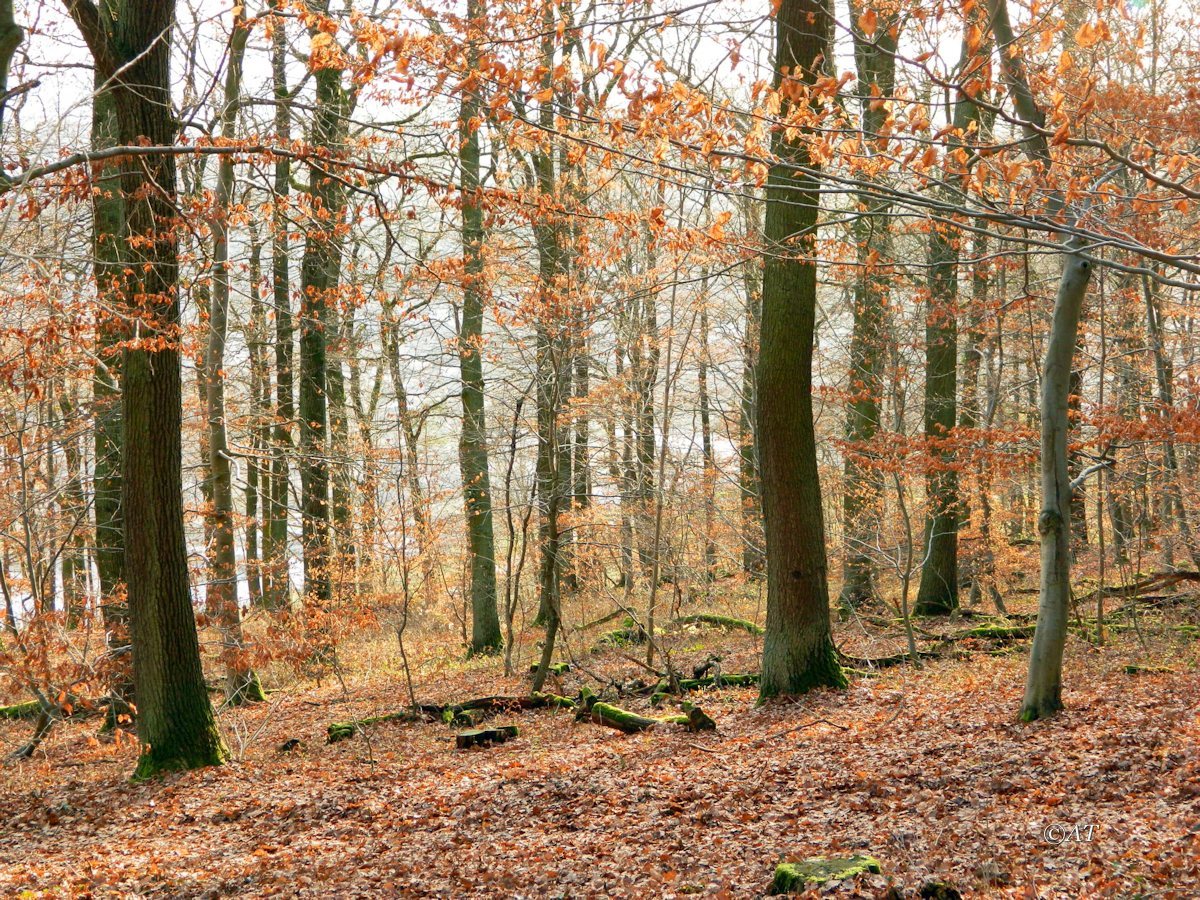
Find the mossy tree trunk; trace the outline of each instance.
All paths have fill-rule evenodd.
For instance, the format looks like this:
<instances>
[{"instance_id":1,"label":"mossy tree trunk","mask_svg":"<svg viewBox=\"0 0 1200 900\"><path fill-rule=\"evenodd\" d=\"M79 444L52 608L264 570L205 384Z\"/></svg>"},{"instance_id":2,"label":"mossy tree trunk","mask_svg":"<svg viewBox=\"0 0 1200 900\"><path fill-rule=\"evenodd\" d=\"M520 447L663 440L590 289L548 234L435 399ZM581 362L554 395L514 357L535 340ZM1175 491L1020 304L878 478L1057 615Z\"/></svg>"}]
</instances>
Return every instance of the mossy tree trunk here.
<instances>
[{"instance_id":1,"label":"mossy tree trunk","mask_svg":"<svg viewBox=\"0 0 1200 900\"><path fill-rule=\"evenodd\" d=\"M125 204L121 189L121 168L119 162L96 163L91 171L94 185L91 201L93 221L92 250L97 296L97 360L93 375L94 462L93 481L93 502L95 554L101 612L111 644L126 641L127 607L123 593L125 563L121 498L121 457L123 442L123 422L120 398L122 361L118 345L125 337L124 321L114 313L119 301L126 248ZM114 93L105 87L105 78L96 73L92 107L91 149L101 150L116 144L118 133Z\"/></svg>"},{"instance_id":2,"label":"mossy tree trunk","mask_svg":"<svg viewBox=\"0 0 1200 900\"><path fill-rule=\"evenodd\" d=\"M820 685L845 686L831 635L825 536L812 409L812 367L817 295L816 235L819 212L818 182L802 134L792 138L781 126L773 132L772 148L776 161L768 174L765 228L766 253L763 275L761 343L757 372L758 426L757 435L761 466L767 558L767 612L760 697L801 693ZM807 97L830 53L828 0L783 0L776 13L776 87L781 96L780 120L802 120L819 112L818 99L812 96L802 105L793 98Z\"/></svg>"},{"instance_id":3,"label":"mossy tree trunk","mask_svg":"<svg viewBox=\"0 0 1200 900\"><path fill-rule=\"evenodd\" d=\"M165 770L220 764L227 755L217 731L202 672L195 621L190 598L182 502L182 399L176 217L176 169L174 155L149 156L122 171L131 262L119 298L125 314L134 319L146 341L125 350L122 390L125 436L122 500L124 508L129 607L140 740L144 748L135 774L144 778ZM67 7L93 53L97 75L110 81L115 102L121 144L171 145L178 127L171 114L170 42L162 39L174 26L173 0L114 0L106 16L87 0L72 0Z\"/></svg>"},{"instance_id":4,"label":"mossy tree trunk","mask_svg":"<svg viewBox=\"0 0 1200 900\"><path fill-rule=\"evenodd\" d=\"M281 156L275 160L271 223L272 289L275 323L274 361L275 365L275 405L269 490L264 493L263 564L264 581L263 602L269 607L280 607L287 604L290 586L288 540L291 471L290 454L294 450L293 423L295 412L293 367L295 338L290 291L288 202L291 180L291 161ZM274 22L271 50L275 137L285 147L290 140L290 96L286 83L287 37L284 18ZM283 0L272 0L272 10L279 10Z\"/></svg>"},{"instance_id":5,"label":"mossy tree trunk","mask_svg":"<svg viewBox=\"0 0 1200 900\"><path fill-rule=\"evenodd\" d=\"M478 42L486 32L486 9L484 0L467 0L466 57L471 88L464 87L459 120L459 169L462 217L463 303L457 347L460 365L463 419L459 454L468 537L472 623L470 650L472 654L497 652L503 644L497 607L495 547L482 357L485 297L484 223L480 174L480 131L483 122L478 80L474 74L479 62Z\"/></svg>"},{"instance_id":6,"label":"mossy tree trunk","mask_svg":"<svg viewBox=\"0 0 1200 900\"><path fill-rule=\"evenodd\" d=\"M869 450L880 424L884 328L889 292L888 268L892 254L890 203L864 195L859 200L860 213L853 230L858 274L854 290L846 428L846 447L843 470L843 530L844 536L843 583L838 605L852 609L875 600L875 565L870 549L879 533L883 481L879 469L869 464ZM898 15L885 15L871 36L853 31L865 155L876 152L876 137L890 115L890 107L883 100L893 97L895 85L895 59L899 28ZM860 19L859 2L851 2L851 21Z\"/></svg>"},{"instance_id":7,"label":"mossy tree trunk","mask_svg":"<svg viewBox=\"0 0 1200 900\"><path fill-rule=\"evenodd\" d=\"M333 568L331 545L328 390L328 335L338 316L345 195L343 184L321 162L308 164L310 218L301 265L299 411L302 540L306 598L319 606L332 600ZM309 139L313 146L338 155L346 127L347 98L340 69L314 60L315 99ZM326 13L328 0L312 5L315 12Z\"/></svg>"}]
</instances>

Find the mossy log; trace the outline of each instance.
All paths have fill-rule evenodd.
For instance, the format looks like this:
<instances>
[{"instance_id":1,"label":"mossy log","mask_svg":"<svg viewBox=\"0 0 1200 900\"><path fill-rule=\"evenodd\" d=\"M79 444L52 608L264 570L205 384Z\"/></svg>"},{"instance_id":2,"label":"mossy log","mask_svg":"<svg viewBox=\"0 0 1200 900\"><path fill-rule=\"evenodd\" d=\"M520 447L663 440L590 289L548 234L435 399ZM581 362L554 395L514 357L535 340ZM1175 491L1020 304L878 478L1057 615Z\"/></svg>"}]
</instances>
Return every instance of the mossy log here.
<instances>
[{"instance_id":1,"label":"mossy log","mask_svg":"<svg viewBox=\"0 0 1200 900\"><path fill-rule=\"evenodd\" d=\"M1165 666L1160 666L1136 664L1129 664L1124 667L1124 673L1130 675L1157 674L1175 674L1175 670Z\"/></svg>"},{"instance_id":2,"label":"mossy log","mask_svg":"<svg viewBox=\"0 0 1200 900\"><path fill-rule=\"evenodd\" d=\"M681 625L698 624L708 625L728 630L741 630L753 635L759 636L764 634L764 628L750 621L728 616L702 613L678 617L674 620L675 624Z\"/></svg>"},{"instance_id":3,"label":"mossy log","mask_svg":"<svg viewBox=\"0 0 1200 900\"><path fill-rule=\"evenodd\" d=\"M548 708L574 709L577 703L570 698L548 693L537 692L527 696L491 696L471 699L462 703L445 705L421 704L414 710L404 710L389 714L329 725L327 731L327 743L334 743L351 737L365 727L385 722L394 721L414 723L431 720L439 720L452 726L473 725L472 712L488 714L520 710Z\"/></svg>"},{"instance_id":4,"label":"mossy log","mask_svg":"<svg viewBox=\"0 0 1200 900\"><path fill-rule=\"evenodd\" d=\"M384 722L394 721L409 722L425 721L426 717L422 711L415 712L406 710L383 715L364 718L347 722L329 724L327 731L327 743L332 744L352 737L366 727Z\"/></svg>"},{"instance_id":5,"label":"mossy log","mask_svg":"<svg viewBox=\"0 0 1200 900\"><path fill-rule=\"evenodd\" d=\"M644 629L631 618L624 619L622 628L604 633L597 640L596 650L601 650L607 647L624 647L644 644L647 640L647 635Z\"/></svg>"},{"instance_id":6,"label":"mossy log","mask_svg":"<svg viewBox=\"0 0 1200 900\"><path fill-rule=\"evenodd\" d=\"M950 635L947 639L953 641L968 638L979 638L995 640L1011 640L1032 637L1036 626L1032 624L1009 625L1001 624L985 624Z\"/></svg>"},{"instance_id":7,"label":"mossy log","mask_svg":"<svg viewBox=\"0 0 1200 900\"><path fill-rule=\"evenodd\" d=\"M467 749L471 747L503 743L519 735L519 728L514 725L503 725L493 727L463 731L455 735L455 744L457 749Z\"/></svg>"},{"instance_id":8,"label":"mossy log","mask_svg":"<svg viewBox=\"0 0 1200 900\"><path fill-rule=\"evenodd\" d=\"M42 711L42 706L40 702L36 700L0 707L0 719L8 720L29 719L35 719Z\"/></svg>"},{"instance_id":9,"label":"mossy log","mask_svg":"<svg viewBox=\"0 0 1200 900\"><path fill-rule=\"evenodd\" d=\"M783 895L803 892L807 883L825 884L829 882L846 880L867 873L879 874L882 870L880 864L874 857L857 854L849 857L815 858L792 862L782 862L777 865L769 891L769 895Z\"/></svg>"},{"instance_id":10,"label":"mossy log","mask_svg":"<svg viewBox=\"0 0 1200 900\"><path fill-rule=\"evenodd\" d=\"M560 676L571 672L573 667L568 663L563 662L559 663L554 663L549 666L549 674ZM535 663L530 666L529 670L530 674L536 674L539 667L539 663Z\"/></svg>"},{"instance_id":11,"label":"mossy log","mask_svg":"<svg viewBox=\"0 0 1200 900\"><path fill-rule=\"evenodd\" d=\"M724 675L706 676L701 678L683 679L677 679L678 693L684 693L709 688L738 687L758 686L760 677L758 673L741 673ZM674 692L669 679L664 679L650 689L651 702L656 704Z\"/></svg>"},{"instance_id":12,"label":"mossy log","mask_svg":"<svg viewBox=\"0 0 1200 900\"><path fill-rule=\"evenodd\" d=\"M716 726L715 722L697 707L691 707L685 714L655 718L647 717L613 705L597 701L591 707L589 715L592 722L613 728L627 734L640 732L662 725L682 725L690 731L715 730Z\"/></svg>"}]
</instances>

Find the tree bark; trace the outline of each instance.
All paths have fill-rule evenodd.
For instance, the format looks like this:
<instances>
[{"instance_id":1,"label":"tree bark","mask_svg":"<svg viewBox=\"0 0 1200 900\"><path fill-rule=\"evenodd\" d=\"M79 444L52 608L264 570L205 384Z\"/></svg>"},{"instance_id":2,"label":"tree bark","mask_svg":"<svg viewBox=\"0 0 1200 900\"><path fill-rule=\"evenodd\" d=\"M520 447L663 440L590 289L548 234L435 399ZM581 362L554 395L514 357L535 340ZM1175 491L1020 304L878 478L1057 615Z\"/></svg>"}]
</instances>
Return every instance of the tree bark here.
<instances>
[{"instance_id":1,"label":"tree bark","mask_svg":"<svg viewBox=\"0 0 1200 900\"><path fill-rule=\"evenodd\" d=\"M290 590L289 554L290 456L295 447L293 436L295 413L293 368L295 335L290 293L289 245L287 208L291 179L291 161L281 156L275 160L271 229L272 263L272 299L275 317L275 413L272 441L270 488L264 499L264 604L272 608L282 607L288 602ZM290 97L286 82L287 40L284 17L274 23L272 42L272 79L275 104L275 138L284 147L290 140ZM278 11L283 0L272 0L272 9Z\"/></svg>"},{"instance_id":2,"label":"tree bark","mask_svg":"<svg viewBox=\"0 0 1200 900\"><path fill-rule=\"evenodd\" d=\"M121 166L116 162L94 164L92 169L93 189L91 201L93 224L92 248L97 297L97 360L93 375L94 462L93 485L96 566L98 575L100 607L111 645L126 640L127 605L123 592L125 564L121 499L121 454L123 441L123 419L120 400L122 356L117 348L127 332L115 309L120 303L126 247L125 202L120 188ZM95 151L115 145L119 139L114 92L103 88L106 79L97 73L93 97L91 145Z\"/></svg>"},{"instance_id":3,"label":"tree bark","mask_svg":"<svg viewBox=\"0 0 1200 900\"><path fill-rule=\"evenodd\" d=\"M1060 240L1062 248L1062 271L1051 320L1051 328L1044 361L1040 402L1041 420L1041 448L1040 471L1042 508L1038 520L1041 550L1039 611L1020 716L1026 722L1051 715L1062 708L1062 663L1065 647L1070 594L1071 487L1068 469L1069 399L1072 363L1078 336L1078 327L1093 265L1080 251L1079 244L1064 234ZM1025 151L1049 173L1052 161L1044 129L1044 116L1032 94L1009 19L1007 0L989 0L988 9L1004 76L1012 92L1015 108L1023 124ZM1061 190L1051 190L1047 213L1052 218L1064 211L1065 201Z\"/></svg>"},{"instance_id":4,"label":"tree bark","mask_svg":"<svg viewBox=\"0 0 1200 900\"><path fill-rule=\"evenodd\" d=\"M265 699L253 669L244 662L244 647L239 600L235 536L232 461L228 439L224 385L224 367L230 304L229 246L229 218L233 208L234 158L228 154L220 156L215 205L211 228L213 239L213 271L205 377L208 430L208 460L212 502L213 552L207 599L209 609L215 611L222 638L222 652L226 668L226 697L232 704ZM240 100L242 64L249 32L245 23L243 7L235 7L226 73L224 103L220 118L222 140L235 141Z\"/></svg>"},{"instance_id":5,"label":"tree bark","mask_svg":"<svg viewBox=\"0 0 1200 900\"><path fill-rule=\"evenodd\" d=\"M345 196L343 187L319 161L308 164L310 215L301 267L299 409L302 539L306 598L321 606L332 600L333 571L332 567L328 415L328 356L327 335L337 313L342 251L341 227L344 216ZM340 154L345 125L346 98L341 69L325 66L314 71L315 98L309 143L333 156ZM317 12L327 12L328 1L314 4Z\"/></svg>"},{"instance_id":6,"label":"tree bark","mask_svg":"<svg viewBox=\"0 0 1200 900\"><path fill-rule=\"evenodd\" d=\"M484 0L467 0L466 62L468 69L464 83L459 122L459 148L460 190L462 202L463 306L458 340L463 418L459 454L468 535L472 621L471 654L490 654L499 650L503 643L497 607L495 547L483 370L482 363L484 309L487 293L484 255L484 225L480 173L480 130L483 121L476 73L479 63L478 42L486 32L486 9Z\"/></svg>"},{"instance_id":7,"label":"tree bark","mask_svg":"<svg viewBox=\"0 0 1200 900\"><path fill-rule=\"evenodd\" d=\"M838 605L853 609L875 600L875 566L869 547L878 537L883 486L880 470L869 462L869 449L880 425L884 328L889 291L888 269L892 252L890 203L863 195L859 200L859 215L854 224L857 264L852 326L843 481L843 526L844 538L843 583ZM888 103L895 91L895 59L899 30L899 17L893 14L883 17L872 36L853 31L860 103L863 150L864 156L875 153L879 132L890 115ZM859 2L850 3L852 22L860 18Z\"/></svg>"},{"instance_id":8,"label":"tree bark","mask_svg":"<svg viewBox=\"0 0 1200 900\"><path fill-rule=\"evenodd\" d=\"M845 686L831 635L825 537L812 410L812 367L817 295L816 235L819 212L818 182L803 136L794 139L780 126L772 135L772 149L777 161L769 170L764 235L767 244L763 275L761 348L757 367L758 439L764 489L763 504L767 553L767 610L760 697L795 694L823 685ZM783 0L776 13L776 69L774 84L780 95L782 122L799 115L803 132L803 116L819 114L819 100L810 92L831 49L828 40L830 12L825 0Z\"/></svg>"},{"instance_id":9,"label":"tree bark","mask_svg":"<svg viewBox=\"0 0 1200 900\"><path fill-rule=\"evenodd\" d=\"M125 351L122 399L125 428L123 493L130 619L138 713L138 733L143 749L135 776L222 763L226 756L206 692L190 595L182 503L182 393L179 339L178 249L174 223L176 212L176 169L174 156L164 153L122 172L131 261L120 298L126 314L136 319L142 341ZM121 144L173 144L178 129L171 115L170 41L162 39L174 27L174 0L113 0L111 18L85 0L69 0L68 9L93 53L98 76L111 82Z\"/></svg>"}]
</instances>

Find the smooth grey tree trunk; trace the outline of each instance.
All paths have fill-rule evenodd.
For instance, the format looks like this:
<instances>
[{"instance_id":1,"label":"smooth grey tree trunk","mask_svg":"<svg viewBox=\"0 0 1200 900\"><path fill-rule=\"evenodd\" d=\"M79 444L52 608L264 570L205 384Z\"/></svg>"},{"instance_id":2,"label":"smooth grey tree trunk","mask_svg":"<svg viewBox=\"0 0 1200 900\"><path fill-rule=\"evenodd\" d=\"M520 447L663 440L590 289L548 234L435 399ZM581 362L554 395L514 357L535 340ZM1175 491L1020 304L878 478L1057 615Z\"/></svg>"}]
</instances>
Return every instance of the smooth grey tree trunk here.
<instances>
[{"instance_id":1,"label":"smooth grey tree trunk","mask_svg":"<svg viewBox=\"0 0 1200 900\"><path fill-rule=\"evenodd\" d=\"M1074 241L1062 235L1062 268L1044 360L1040 400L1041 424L1041 452L1040 467L1041 509L1038 519L1041 552L1040 557L1039 609L1020 717L1027 722L1053 714L1062 708L1062 665L1066 641L1070 594L1071 558L1071 488L1068 463L1069 417L1068 413L1072 365L1078 338L1079 324L1093 266ZM1023 61L1014 50L1015 39L1009 18L1007 0L988 0L988 9L1005 80L1012 91L1014 106L1023 123L1026 153L1049 170L1052 161L1044 129L1044 117L1030 89ZM1052 191L1045 215L1052 218L1063 212L1066 203L1060 190Z\"/></svg>"}]
</instances>

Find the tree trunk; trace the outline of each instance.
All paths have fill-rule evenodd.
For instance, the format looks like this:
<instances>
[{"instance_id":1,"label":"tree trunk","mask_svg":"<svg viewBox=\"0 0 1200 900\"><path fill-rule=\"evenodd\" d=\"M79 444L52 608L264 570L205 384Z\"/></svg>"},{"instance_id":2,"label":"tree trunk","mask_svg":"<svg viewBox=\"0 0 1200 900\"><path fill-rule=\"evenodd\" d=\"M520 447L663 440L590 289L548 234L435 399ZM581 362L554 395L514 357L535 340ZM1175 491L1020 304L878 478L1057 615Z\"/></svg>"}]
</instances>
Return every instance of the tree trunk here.
<instances>
[{"instance_id":1,"label":"tree trunk","mask_svg":"<svg viewBox=\"0 0 1200 900\"><path fill-rule=\"evenodd\" d=\"M1070 510L1071 490L1068 469L1069 397L1072 365L1081 314L1093 266L1081 253L1077 242L1064 235L1060 239L1062 249L1062 270L1052 316L1050 334L1045 353L1040 401L1041 423L1041 455L1040 464L1042 508L1038 520L1041 549L1039 610L1020 718L1027 721L1051 715L1062 708L1062 663L1065 647L1070 595ZM1010 88L1018 116L1022 121L1027 154L1049 170L1052 162L1044 128L1045 119L1032 94L1022 60L1017 53L1006 0L989 0L988 9L1005 80ZM1064 212L1065 202L1062 191L1052 190L1046 212L1050 219Z\"/></svg>"},{"instance_id":2,"label":"tree trunk","mask_svg":"<svg viewBox=\"0 0 1200 900\"><path fill-rule=\"evenodd\" d=\"M875 565L869 548L878 538L883 487L880 470L869 462L870 445L880 425L884 325L889 291L888 269L892 254L890 204L864 195L859 200L860 214L853 225L857 263L851 340L843 485L843 522L844 540L843 583L838 604L844 608L855 608L875 600ZM882 102L893 97L895 86L895 58L900 22L894 14L880 21L874 34L869 36L853 31L861 112L863 155L875 153L877 136L889 116L889 107ZM860 16L859 3L851 2L851 20L857 22Z\"/></svg>"},{"instance_id":3,"label":"tree trunk","mask_svg":"<svg viewBox=\"0 0 1200 900\"><path fill-rule=\"evenodd\" d=\"M125 642L128 608L124 594L125 568L121 487L121 454L124 441L120 395L121 389L122 356L117 347L128 331L114 309L120 304L126 248L125 202L120 188L121 172L120 163L95 163L92 168L93 189L91 201L93 221L92 247L98 304L97 321L97 360L93 375L94 462L93 497L95 528L95 554L99 585L99 604L111 646ZM91 147L98 151L114 145L118 137L114 91L102 88L107 80L97 73L93 97Z\"/></svg>"},{"instance_id":4,"label":"tree trunk","mask_svg":"<svg viewBox=\"0 0 1200 900\"><path fill-rule=\"evenodd\" d=\"M138 731L143 750L135 776L148 777L164 770L219 764L227 756L214 723L201 668L198 640L190 597L182 501L182 393L179 339L178 248L174 222L177 210L175 157L165 153L124 169L123 180L131 260L121 300L145 340L125 351L122 397L125 429L123 493L130 619L138 713ZM121 144L172 145L177 129L171 114L170 43L162 38L174 25L174 3L169 0L124 0L112 3L113 16L101 16L95 7L74 1L68 7L94 55L97 74L112 83Z\"/></svg>"},{"instance_id":5,"label":"tree trunk","mask_svg":"<svg viewBox=\"0 0 1200 900\"><path fill-rule=\"evenodd\" d=\"M306 598L322 606L332 599L331 523L328 430L328 385L327 336L337 314L342 250L341 226L344 215L345 196L343 186L318 161L308 164L310 216L301 268L299 412L302 538ZM315 99L310 137L313 146L337 154L344 133L346 101L341 69L323 66L314 73ZM315 4L317 12L327 12L327 2Z\"/></svg>"},{"instance_id":6,"label":"tree trunk","mask_svg":"<svg viewBox=\"0 0 1200 900\"><path fill-rule=\"evenodd\" d=\"M245 663L236 559L232 463L228 439L224 379L224 369L230 302L229 251L229 217L233 207L234 167L232 155L220 156L214 214L211 227L213 238L213 270L207 351L205 355L206 399L208 430L208 458L212 503L213 551L207 595L209 609L215 612L222 639L222 651L226 668L226 698L234 704L265 699L253 669ZM221 123L221 138L232 143L235 138L240 99L242 64L248 33L241 6L235 10L229 49Z\"/></svg>"},{"instance_id":7,"label":"tree trunk","mask_svg":"<svg viewBox=\"0 0 1200 900\"><path fill-rule=\"evenodd\" d=\"M752 258L742 265L745 305L742 347L742 385L740 398L737 441L739 468L738 478L743 572L747 577L759 578L765 569L761 491L758 450L756 443L757 408L756 371L759 349L762 312L762 260ZM756 197L747 196L743 203L748 243L761 238L759 203Z\"/></svg>"},{"instance_id":8,"label":"tree trunk","mask_svg":"<svg viewBox=\"0 0 1200 900\"><path fill-rule=\"evenodd\" d=\"M697 372L703 461L703 477L702 481L703 497L703 577L706 584L714 580L716 573L716 546L714 538L714 530L716 514L716 486L717 474L711 420L708 371L709 363L708 273L705 269L702 278L700 321L700 347Z\"/></svg>"},{"instance_id":9,"label":"tree trunk","mask_svg":"<svg viewBox=\"0 0 1200 900\"><path fill-rule=\"evenodd\" d=\"M486 654L498 651L503 643L497 608L495 548L485 401L485 385L482 366L484 307L487 294L484 256L484 228L480 172L481 99L476 89L464 87L460 112L459 135L460 190L462 201L463 305L457 351L460 364L463 419L459 455L463 487L470 560L470 590L472 615L471 654ZM467 0L466 61L470 71L466 77L476 84L475 72L479 63L478 41L487 30L485 0Z\"/></svg>"},{"instance_id":10,"label":"tree trunk","mask_svg":"<svg viewBox=\"0 0 1200 900\"><path fill-rule=\"evenodd\" d=\"M291 161L280 156L274 163L274 181L271 223L272 269L272 300L275 318L275 409L271 459L270 488L264 496L265 511L263 537L264 580L263 601L269 608L280 608L288 603L290 591L289 551L290 455L294 449L293 428L295 413L293 367L295 337L290 294L288 201L291 179ZM279 18L274 24L272 39L272 76L275 105L275 138L284 147L290 140L290 97L285 80L287 52L286 18ZM278 11L283 0L273 0L271 9Z\"/></svg>"},{"instance_id":11,"label":"tree trunk","mask_svg":"<svg viewBox=\"0 0 1200 900\"><path fill-rule=\"evenodd\" d=\"M764 236L767 244L763 275L761 348L757 367L758 441L764 489L763 504L767 553L767 611L760 697L802 693L819 685L845 686L831 635L825 538L812 409L812 368L817 296L816 233L819 214L818 180L797 169L814 167L803 138L792 138L779 126L772 135L772 149L777 161L769 171ZM820 74L819 67L829 52L827 0L782 0L776 13L776 74L773 82L781 97L780 119L785 121L796 112L794 97L805 94Z\"/></svg>"},{"instance_id":12,"label":"tree trunk","mask_svg":"<svg viewBox=\"0 0 1200 900\"><path fill-rule=\"evenodd\" d=\"M263 494L269 484L267 467L263 463L268 457L270 442L270 378L266 347L267 321L261 294L262 242L252 225L249 265L249 292L250 310L249 321L243 332L250 360L250 394L252 406L251 455L246 460L245 515L245 552L250 606L263 606L263 573L261 545L259 535L264 523L263 512L267 505Z\"/></svg>"},{"instance_id":13,"label":"tree trunk","mask_svg":"<svg viewBox=\"0 0 1200 900\"><path fill-rule=\"evenodd\" d=\"M943 223L930 221L929 253L930 271L926 317L924 423L924 435L930 459L926 482L926 521L923 539L923 565L914 610L915 615L946 615L958 606L959 569L958 562L958 534L962 510L959 504L958 459L952 443L957 420L958 354L958 289L960 248L964 232ZM963 145L972 124L979 122L979 110L965 89L958 90L952 121L956 131L950 142L952 148ZM978 80L981 59L985 59L990 46L976 47L964 36L958 78L978 90L983 89ZM968 172L952 150L946 154L946 196L953 197L960 191Z\"/></svg>"}]
</instances>

